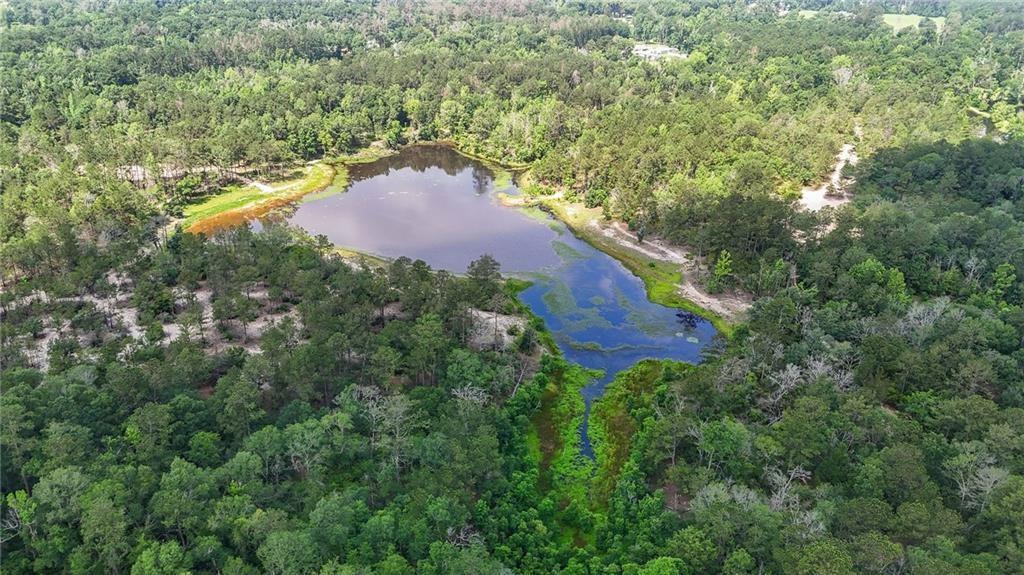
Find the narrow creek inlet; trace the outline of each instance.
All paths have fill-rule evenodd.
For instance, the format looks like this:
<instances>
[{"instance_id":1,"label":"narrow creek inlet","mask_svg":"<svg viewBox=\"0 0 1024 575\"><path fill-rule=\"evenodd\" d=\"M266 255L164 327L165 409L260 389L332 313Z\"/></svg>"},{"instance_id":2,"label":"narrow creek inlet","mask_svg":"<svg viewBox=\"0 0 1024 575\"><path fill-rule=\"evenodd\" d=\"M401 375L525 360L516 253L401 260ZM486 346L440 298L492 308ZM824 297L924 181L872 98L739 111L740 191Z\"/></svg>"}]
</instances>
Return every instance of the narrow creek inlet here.
<instances>
[{"instance_id":1,"label":"narrow creek inlet","mask_svg":"<svg viewBox=\"0 0 1024 575\"><path fill-rule=\"evenodd\" d=\"M435 268L462 273L470 262L486 252L499 260L504 274L531 280L533 284L519 295L522 301L544 321L567 360L603 373L582 390L587 408L581 430L581 452L594 457L587 429L591 405L615 374L646 358L669 359L698 363L703 349L717 335L711 323L700 317L649 301L643 283L617 260L573 235L563 223L538 210L530 211L503 206L498 202L496 192L519 193L511 183L496 183L495 174L483 164L442 146L425 145L406 148L396 155L350 168L350 184L346 190L307 197L282 217L311 234L323 234L337 246L389 258L403 256L423 260Z\"/></svg>"}]
</instances>

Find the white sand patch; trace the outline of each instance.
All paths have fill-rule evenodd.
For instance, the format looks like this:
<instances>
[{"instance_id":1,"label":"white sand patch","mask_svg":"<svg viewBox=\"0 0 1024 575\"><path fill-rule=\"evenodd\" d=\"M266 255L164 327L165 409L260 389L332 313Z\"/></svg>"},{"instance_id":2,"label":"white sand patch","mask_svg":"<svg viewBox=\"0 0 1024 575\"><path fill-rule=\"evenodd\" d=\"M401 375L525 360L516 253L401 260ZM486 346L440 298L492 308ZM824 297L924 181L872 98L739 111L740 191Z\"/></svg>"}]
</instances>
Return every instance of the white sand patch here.
<instances>
[{"instance_id":1,"label":"white sand patch","mask_svg":"<svg viewBox=\"0 0 1024 575\"><path fill-rule=\"evenodd\" d=\"M688 55L674 47L663 44L653 43L638 43L633 46L632 51L633 54L645 60L653 62L664 59L685 59Z\"/></svg>"},{"instance_id":2,"label":"white sand patch","mask_svg":"<svg viewBox=\"0 0 1024 575\"><path fill-rule=\"evenodd\" d=\"M853 181L843 177L843 169L848 165L857 165L858 158L854 145L850 143L843 145L837 157L833 171L828 181L816 187L805 187L801 192L800 204L805 211L817 211L827 206L838 207L851 201L848 190ZM855 132L860 132L859 127L855 127Z\"/></svg>"},{"instance_id":3,"label":"white sand patch","mask_svg":"<svg viewBox=\"0 0 1024 575\"><path fill-rule=\"evenodd\" d=\"M495 349L504 350L513 345L517 334L522 333L526 326L526 319L522 317L475 309L469 309L473 322L469 340L469 346L474 349Z\"/></svg>"},{"instance_id":4,"label":"white sand patch","mask_svg":"<svg viewBox=\"0 0 1024 575\"><path fill-rule=\"evenodd\" d=\"M201 308L201 329L191 326L189 335L192 339L205 342L204 349L207 354L218 353L231 346L240 346L253 353L258 353L262 336L270 328L290 317L301 330L301 320L297 309L293 307L283 309L269 301L267 288L259 287L250 290L250 296L258 305L258 315L243 328L238 320L227 320L228 333L224 334L213 317L212 292L204 283L191 293ZM110 273L106 279L114 288L109 296L90 294L68 297L52 298L43 292L34 292L7 305L7 313L35 302L46 304L72 303L91 304L104 316L105 326L99 335L99 341L108 341L120 334L124 334L139 342L143 342L148 326L140 325L138 309L132 305L132 288L128 279L122 274ZM69 320L62 320L60 325L52 325L48 319L38 337L24 340L27 359L32 365L44 371L48 369L50 347L61 337L74 337L84 349L96 343L96 334L73 329ZM162 325L165 345L183 336L185 332L182 313L192 300L182 290L176 290L175 305L177 313L175 319Z\"/></svg>"}]
</instances>

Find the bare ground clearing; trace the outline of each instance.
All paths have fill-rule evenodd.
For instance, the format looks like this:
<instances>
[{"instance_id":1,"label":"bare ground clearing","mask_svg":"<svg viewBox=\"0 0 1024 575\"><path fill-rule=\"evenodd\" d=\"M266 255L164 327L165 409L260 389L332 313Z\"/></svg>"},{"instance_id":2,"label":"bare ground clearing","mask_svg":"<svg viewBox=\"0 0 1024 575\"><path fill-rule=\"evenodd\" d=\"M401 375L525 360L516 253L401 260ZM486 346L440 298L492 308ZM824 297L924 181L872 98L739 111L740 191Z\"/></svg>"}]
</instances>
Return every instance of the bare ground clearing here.
<instances>
[{"instance_id":1,"label":"bare ground clearing","mask_svg":"<svg viewBox=\"0 0 1024 575\"><path fill-rule=\"evenodd\" d=\"M800 204L806 211L817 211L827 206L832 207L839 207L849 202L851 197L848 191L853 181L843 177L843 170L848 165L857 165L858 157L854 144L848 143L843 145L836 158L836 162L830 177L827 181L815 187L805 187L801 192ZM855 133L860 133L859 126L855 128Z\"/></svg>"},{"instance_id":2,"label":"bare ground clearing","mask_svg":"<svg viewBox=\"0 0 1024 575\"><path fill-rule=\"evenodd\" d=\"M262 335L270 328L290 317L301 328L298 310L293 306L272 302L265 288L251 289L248 297L257 304L255 317L243 325L239 319L215 321L213 311L213 293L204 281L197 290L187 291L180 290L175 293L174 315L161 321L163 336L161 343L166 344L183 336L205 342L204 349L208 354L216 354L231 346L241 347L252 353L259 353ZM21 307L34 304L52 305L65 303L90 305L103 315L104 325L96 330L76 329L68 318L55 321L48 317L35 337L25 336L28 360L33 365L44 370L48 368L50 347L61 338L74 338L84 348L98 341L107 341L123 335L141 341L146 339L147 326L140 325L138 309L133 304L133 287L128 279L116 273L108 273L107 280L113 288L110 295L87 294L67 297L53 298L41 292L31 294L8 304L4 315L11 313ZM193 303L201 308L199 324L185 322L186 312Z\"/></svg>"}]
</instances>

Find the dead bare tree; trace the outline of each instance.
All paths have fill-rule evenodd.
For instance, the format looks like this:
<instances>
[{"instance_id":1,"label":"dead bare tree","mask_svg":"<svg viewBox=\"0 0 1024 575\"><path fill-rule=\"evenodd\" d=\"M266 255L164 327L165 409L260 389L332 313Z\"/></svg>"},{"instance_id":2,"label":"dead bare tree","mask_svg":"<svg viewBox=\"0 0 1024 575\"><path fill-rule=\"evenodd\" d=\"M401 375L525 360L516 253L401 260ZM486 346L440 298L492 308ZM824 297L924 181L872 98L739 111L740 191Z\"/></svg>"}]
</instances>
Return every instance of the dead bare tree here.
<instances>
[{"instance_id":1,"label":"dead bare tree","mask_svg":"<svg viewBox=\"0 0 1024 575\"><path fill-rule=\"evenodd\" d=\"M412 410L412 402L404 395L398 394L388 396L381 402L382 414L380 419L385 431L384 442L389 452L389 461L394 468L396 481L400 482L402 465L406 462L409 443L409 435L415 422Z\"/></svg>"},{"instance_id":2,"label":"dead bare tree","mask_svg":"<svg viewBox=\"0 0 1024 575\"><path fill-rule=\"evenodd\" d=\"M452 527L448 527L446 535L446 541L451 544L457 547L467 547L482 543L483 539L477 529L471 525L467 524L458 528Z\"/></svg>"},{"instance_id":3,"label":"dead bare tree","mask_svg":"<svg viewBox=\"0 0 1024 575\"><path fill-rule=\"evenodd\" d=\"M13 507L9 507L6 514L0 522L0 543L4 543L16 537L20 534L22 526L22 522L19 512Z\"/></svg>"},{"instance_id":4,"label":"dead bare tree","mask_svg":"<svg viewBox=\"0 0 1024 575\"><path fill-rule=\"evenodd\" d=\"M364 408L364 412L370 424L370 435L369 440L371 452L375 451L379 443L379 438L378 433L381 428L381 424L383 413L379 406L382 400L383 395L383 391L375 386L361 385L352 387L351 394L354 400Z\"/></svg>"},{"instance_id":5,"label":"dead bare tree","mask_svg":"<svg viewBox=\"0 0 1024 575\"><path fill-rule=\"evenodd\" d=\"M672 465L676 464L677 453L679 446L679 441L685 434L683 427L688 419L687 414L690 408L690 401L680 384L677 382L669 387L667 397L668 401L654 403L654 410L658 416L658 420L664 423L664 432L671 442L670 460Z\"/></svg>"},{"instance_id":6,"label":"dead bare tree","mask_svg":"<svg viewBox=\"0 0 1024 575\"><path fill-rule=\"evenodd\" d=\"M847 352L831 353L825 356L813 356L804 361L804 377L807 382L819 381L824 378L831 382L838 391L845 392L853 388L854 384L854 371L858 362L857 354L852 349Z\"/></svg>"},{"instance_id":7,"label":"dead bare tree","mask_svg":"<svg viewBox=\"0 0 1024 575\"><path fill-rule=\"evenodd\" d=\"M854 75L854 71L851 67L843 66L833 70L833 78L838 87L842 88L848 85Z\"/></svg>"},{"instance_id":8,"label":"dead bare tree","mask_svg":"<svg viewBox=\"0 0 1024 575\"><path fill-rule=\"evenodd\" d=\"M773 489L769 501L769 505L773 510L780 511L786 510L795 511L799 509L800 498L793 492L796 483L806 484L811 478L811 473L800 466L796 466L784 472L776 467L769 468L766 472L766 479Z\"/></svg>"},{"instance_id":9,"label":"dead bare tree","mask_svg":"<svg viewBox=\"0 0 1024 575\"><path fill-rule=\"evenodd\" d=\"M488 393L484 390L478 387L467 385L462 387L452 390L452 395L460 401L477 407L481 407L487 404L490 398Z\"/></svg>"},{"instance_id":10,"label":"dead bare tree","mask_svg":"<svg viewBox=\"0 0 1024 575\"><path fill-rule=\"evenodd\" d=\"M1009 471L995 466L996 460L988 451L984 444L973 441L957 445L959 453L946 461L943 466L946 472L957 486L961 505L966 509L984 510L988 503L993 491L1009 477Z\"/></svg>"},{"instance_id":11,"label":"dead bare tree","mask_svg":"<svg viewBox=\"0 0 1024 575\"><path fill-rule=\"evenodd\" d=\"M749 358L745 357L732 357L724 361L722 366L717 375L715 383L717 391L722 392L728 387L735 385L742 384L751 367L751 362Z\"/></svg>"},{"instance_id":12,"label":"dead bare tree","mask_svg":"<svg viewBox=\"0 0 1024 575\"><path fill-rule=\"evenodd\" d=\"M968 507L980 511L984 511L989 503L992 493L1009 478L1010 474L1007 470L993 466L990 466L979 469L972 477L969 485L969 494L967 498Z\"/></svg>"},{"instance_id":13,"label":"dead bare tree","mask_svg":"<svg viewBox=\"0 0 1024 575\"><path fill-rule=\"evenodd\" d=\"M976 283L977 280L986 266L986 262L978 258L975 254L971 254L963 264L962 266L964 270L967 283L972 284Z\"/></svg>"},{"instance_id":14,"label":"dead bare tree","mask_svg":"<svg viewBox=\"0 0 1024 575\"><path fill-rule=\"evenodd\" d=\"M768 378L774 388L767 396L759 400L759 404L768 416L769 422L774 423L781 419L784 406L783 400L794 390L801 386L805 381L804 374L800 367L793 364L788 364L781 371L770 373Z\"/></svg>"},{"instance_id":15,"label":"dead bare tree","mask_svg":"<svg viewBox=\"0 0 1024 575\"><path fill-rule=\"evenodd\" d=\"M896 333L906 338L918 347L931 332L933 327L950 307L950 300L946 297L941 297L926 303L914 303L903 317L895 324L894 328Z\"/></svg>"}]
</instances>

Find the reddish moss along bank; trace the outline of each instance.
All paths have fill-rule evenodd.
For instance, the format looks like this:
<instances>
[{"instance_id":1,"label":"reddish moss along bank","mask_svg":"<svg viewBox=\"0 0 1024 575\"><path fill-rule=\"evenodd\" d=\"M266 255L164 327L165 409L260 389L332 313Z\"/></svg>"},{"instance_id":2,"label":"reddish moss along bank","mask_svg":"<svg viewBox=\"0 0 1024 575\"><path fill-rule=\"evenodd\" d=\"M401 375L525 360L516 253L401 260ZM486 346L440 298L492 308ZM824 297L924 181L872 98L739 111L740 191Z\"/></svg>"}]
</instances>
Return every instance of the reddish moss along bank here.
<instances>
[{"instance_id":1,"label":"reddish moss along bank","mask_svg":"<svg viewBox=\"0 0 1024 575\"><path fill-rule=\"evenodd\" d=\"M305 168L305 173L300 177L271 186L264 184L253 184L212 196L199 204L187 207L185 211L186 219L182 227L187 231L193 233L209 233L237 225L249 220L263 216L276 209L296 201L309 194L321 191L332 185L339 185L342 189L347 182L347 171L344 166L337 167L326 163L316 163Z\"/></svg>"}]
</instances>

